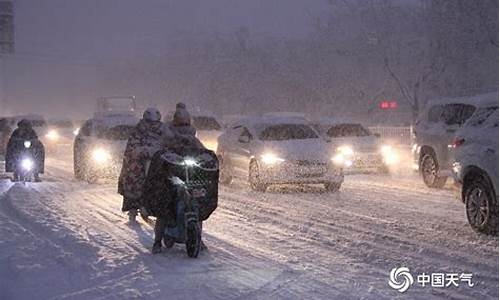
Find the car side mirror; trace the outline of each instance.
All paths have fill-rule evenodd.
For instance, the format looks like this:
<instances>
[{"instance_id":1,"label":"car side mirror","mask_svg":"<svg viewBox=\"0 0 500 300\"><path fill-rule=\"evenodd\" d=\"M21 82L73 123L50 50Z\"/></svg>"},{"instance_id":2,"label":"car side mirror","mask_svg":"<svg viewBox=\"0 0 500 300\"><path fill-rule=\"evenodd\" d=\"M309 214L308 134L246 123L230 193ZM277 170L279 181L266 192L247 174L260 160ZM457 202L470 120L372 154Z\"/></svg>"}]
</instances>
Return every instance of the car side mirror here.
<instances>
[{"instance_id":1,"label":"car side mirror","mask_svg":"<svg viewBox=\"0 0 500 300\"><path fill-rule=\"evenodd\" d=\"M238 139L239 142L242 143L249 143L250 141L250 137L247 135L241 135Z\"/></svg>"}]
</instances>

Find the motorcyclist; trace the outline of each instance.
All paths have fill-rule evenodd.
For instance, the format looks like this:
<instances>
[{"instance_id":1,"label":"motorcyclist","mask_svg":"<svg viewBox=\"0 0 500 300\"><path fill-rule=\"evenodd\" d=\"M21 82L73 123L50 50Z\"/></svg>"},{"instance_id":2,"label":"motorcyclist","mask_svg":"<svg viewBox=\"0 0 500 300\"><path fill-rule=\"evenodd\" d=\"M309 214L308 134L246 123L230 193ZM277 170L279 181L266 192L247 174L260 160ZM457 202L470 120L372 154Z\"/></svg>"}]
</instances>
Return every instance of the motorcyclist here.
<instances>
[{"instance_id":1,"label":"motorcyclist","mask_svg":"<svg viewBox=\"0 0 500 300\"><path fill-rule=\"evenodd\" d=\"M147 108L143 114L143 118L139 122L129 137L124 155L122 167L119 178L118 185L118 191L123 197L122 211L128 212L129 221L134 222L139 209L143 218L148 215L141 209L142 197L142 188L144 184L147 170L147 165L154 153L160 149L164 132L166 128L161 121L161 113L155 108Z\"/></svg>"},{"instance_id":2,"label":"motorcyclist","mask_svg":"<svg viewBox=\"0 0 500 300\"><path fill-rule=\"evenodd\" d=\"M164 146L172 148L191 147L203 148L203 144L196 138L196 132L195 128L191 126L191 118L189 112L188 112L184 103L177 103L172 122L166 122L170 130L174 135L168 142L164 142ZM157 217L155 224L155 237L151 253L156 254L161 252L162 244L162 238L166 248L171 248L174 244L174 240L164 237L164 233L169 221L166 217ZM205 245L202 241L202 249L206 249Z\"/></svg>"},{"instance_id":3,"label":"motorcyclist","mask_svg":"<svg viewBox=\"0 0 500 300\"><path fill-rule=\"evenodd\" d=\"M33 172L34 180L39 183L40 179L39 174L44 172L44 162L45 154L43 145L38 138L37 134L33 128L31 122L23 118L17 125L18 126L12 133L7 144L6 159L6 167L5 165L6 172L14 172L13 179L15 181L19 180L19 175L17 172L17 165L19 160L21 159L20 154L25 149L24 142L29 140L31 143L31 149L35 164Z\"/></svg>"}]
</instances>

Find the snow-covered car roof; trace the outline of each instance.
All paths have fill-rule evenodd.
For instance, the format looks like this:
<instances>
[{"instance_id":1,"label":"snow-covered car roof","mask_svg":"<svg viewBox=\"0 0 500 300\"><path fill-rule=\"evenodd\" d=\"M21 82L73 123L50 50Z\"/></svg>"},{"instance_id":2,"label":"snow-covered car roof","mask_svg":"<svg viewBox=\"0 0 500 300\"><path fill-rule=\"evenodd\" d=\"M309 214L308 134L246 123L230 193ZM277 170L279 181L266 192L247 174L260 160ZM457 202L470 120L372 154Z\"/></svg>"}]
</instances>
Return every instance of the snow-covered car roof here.
<instances>
[{"instance_id":1,"label":"snow-covered car roof","mask_svg":"<svg viewBox=\"0 0 500 300\"><path fill-rule=\"evenodd\" d=\"M491 105L491 104L499 101L499 96L498 92L493 92L471 96L454 98L449 97L437 98L429 100L426 104L426 110L436 105L455 104L471 104L478 107L482 107Z\"/></svg>"},{"instance_id":2,"label":"snow-covered car roof","mask_svg":"<svg viewBox=\"0 0 500 300\"><path fill-rule=\"evenodd\" d=\"M283 124L301 124L310 125L307 119L300 117L291 117L269 116L263 116L261 117L248 117L237 122L232 125L236 126L241 125L247 127L251 127L253 128L260 125L265 125L270 124L268 125Z\"/></svg>"},{"instance_id":3,"label":"snow-covered car roof","mask_svg":"<svg viewBox=\"0 0 500 300\"><path fill-rule=\"evenodd\" d=\"M359 124L365 126L360 121L352 119L346 118L320 118L310 122L311 124L315 124L323 126L332 126L342 124Z\"/></svg>"}]
</instances>

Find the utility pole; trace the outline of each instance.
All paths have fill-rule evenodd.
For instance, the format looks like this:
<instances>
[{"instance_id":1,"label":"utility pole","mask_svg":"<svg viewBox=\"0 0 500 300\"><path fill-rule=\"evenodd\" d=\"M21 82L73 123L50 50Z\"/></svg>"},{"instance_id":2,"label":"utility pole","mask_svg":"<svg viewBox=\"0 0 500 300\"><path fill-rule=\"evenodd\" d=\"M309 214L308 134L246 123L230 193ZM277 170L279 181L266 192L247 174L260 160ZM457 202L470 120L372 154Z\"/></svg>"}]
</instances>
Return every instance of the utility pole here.
<instances>
[{"instance_id":1,"label":"utility pole","mask_svg":"<svg viewBox=\"0 0 500 300\"><path fill-rule=\"evenodd\" d=\"M14 52L14 43L15 39L14 34L14 6L12 1L1 0L0 3L0 114L6 112L6 97L5 86L6 74L5 70L6 66L6 55L13 54Z\"/></svg>"}]
</instances>

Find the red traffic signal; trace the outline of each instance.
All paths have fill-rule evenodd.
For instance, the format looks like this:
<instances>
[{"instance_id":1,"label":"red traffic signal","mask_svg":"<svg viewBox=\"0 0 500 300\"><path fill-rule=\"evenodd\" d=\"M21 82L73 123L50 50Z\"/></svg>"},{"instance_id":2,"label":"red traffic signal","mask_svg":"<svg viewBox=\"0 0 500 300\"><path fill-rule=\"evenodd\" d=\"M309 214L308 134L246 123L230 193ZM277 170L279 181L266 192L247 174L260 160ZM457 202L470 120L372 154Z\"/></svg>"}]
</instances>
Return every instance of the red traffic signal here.
<instances>
[{"instance_id":1,"label":"red traffic signal","mask_svg":"<svg viewBox=\"0 0 500 300\"><path fill-rule=\"evenodd\" d=\"M387 101L385 100L380 102L379 107L381 109L396 109L398 107L398 103L395 101Z\"/></svg>"}]
</instances>

